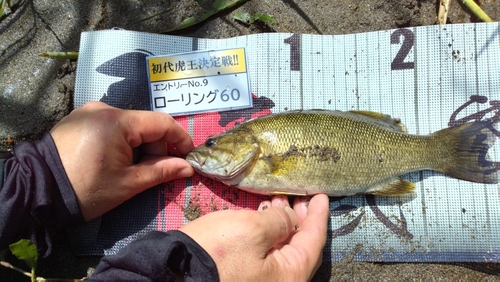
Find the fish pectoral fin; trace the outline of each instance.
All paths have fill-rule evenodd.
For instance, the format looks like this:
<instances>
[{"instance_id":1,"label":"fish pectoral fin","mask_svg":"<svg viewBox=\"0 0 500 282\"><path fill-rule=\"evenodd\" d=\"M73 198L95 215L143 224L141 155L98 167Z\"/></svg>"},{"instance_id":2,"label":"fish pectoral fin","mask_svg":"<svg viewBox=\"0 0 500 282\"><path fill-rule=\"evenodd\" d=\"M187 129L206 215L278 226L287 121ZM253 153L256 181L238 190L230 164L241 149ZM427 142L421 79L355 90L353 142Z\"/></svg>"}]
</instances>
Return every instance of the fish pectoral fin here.
<instances>
[{"instance_id":1,"label":"fish pectoral fin","mask_svg":"<svg viewBox=\"0 0 500 282\"><path fill-rule=\"evenodd\" d=\"M383 123L389 127L388 129L395 130L393 131L407 132L407 130L406 126L402 123L401 124L401 120L397 118L393 118L389 115L384 114L382 113L370 111L357 111L353 110L348 112L360 115L371 118Z\"/></svg>"},{"instance_id":2,"label":"fish pectoral fin","mask_svg":"<svg viewBox=\"0 0 500 282\"><path fill-rule=\"evenodd\" d=\"M282 156L275 155L271 155L263 158L264 161L267 165L269 169L269 173L273 175L274 176L281 176L286 175L291 173L295 170L296 166L296 156L292 155Z\"/></svg>"},{"instance_id":3,"label":"fish pectoral fin","mask_svg":"<svg viewBox=\"0 0 500 282\"><path fill-rule=\"evenodd\" d=\"M399 178L383 186L375 191L370 192L370 194L381 196L399 196L414 192L415 186L415 184L401 178Z\"/></svg>"}]
</instances>

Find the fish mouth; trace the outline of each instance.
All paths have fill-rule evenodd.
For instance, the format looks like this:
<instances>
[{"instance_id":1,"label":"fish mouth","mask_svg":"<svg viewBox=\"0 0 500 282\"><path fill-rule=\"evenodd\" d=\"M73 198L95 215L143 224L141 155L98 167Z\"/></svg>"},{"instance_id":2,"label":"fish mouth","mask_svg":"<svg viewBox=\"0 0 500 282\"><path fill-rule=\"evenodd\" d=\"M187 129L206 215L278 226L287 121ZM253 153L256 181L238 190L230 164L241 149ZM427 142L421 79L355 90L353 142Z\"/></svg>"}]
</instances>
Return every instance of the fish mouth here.
<instances>
[{"instance_id":1,"label":"fish mouth","mask_svg":"<svg viewBox=\"0 0 500 282\"><path fill-rule=\"evenodd\" d=\"M200 168L204 165L207 158L205 157L203 157L199 154L194 152L190 152L186 157L186 161L196 168Z\"/></svg>"},{"instance_id":2,"label":"fish mouth","mask_svg":"<svg viewBox=\"0 0 500 282\"><path fill-rule=\"evenodd\" d=\"M225 168L229 165L231 160L229 160L224 163L210 161L210 158L203 154L196 152L190 152L185 158L188 163L195 169L195 171L204 176L217 179L220 181L224 182L224 180L230 179L233 177L227 175L228 173Z\"/></svg>"}]
</instances>

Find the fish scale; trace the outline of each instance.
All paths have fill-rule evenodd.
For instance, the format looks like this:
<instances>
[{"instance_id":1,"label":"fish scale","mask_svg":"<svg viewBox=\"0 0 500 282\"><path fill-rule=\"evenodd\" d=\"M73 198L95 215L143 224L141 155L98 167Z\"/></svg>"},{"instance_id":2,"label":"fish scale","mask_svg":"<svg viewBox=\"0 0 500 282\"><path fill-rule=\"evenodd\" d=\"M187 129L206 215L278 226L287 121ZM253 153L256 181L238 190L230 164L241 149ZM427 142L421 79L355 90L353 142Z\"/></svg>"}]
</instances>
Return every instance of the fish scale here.
<instances>
[{"instance_id":1,"label":"fish scale","mask_svg":"<svg viewBox=\"0 0 500 282\"><path fill-rule=\"evenodd\" d=\"M360 190L364 190L390 177L426 167L417 160L418 156L411 156L415 161L403 163L393 161L408 157L406 148L390 149L391 141L421 147L426 146L425 137L413 136L398 132L387 131L356 120L348 119L333 115L317 114L299 114L295 115L277 115L241 126L252 131L259 141L263 156L257 162L267 162L267 155L283 156L292 144L297 147L320 146L335 148L340 156L339 160L335 161L331 158L326 161L319 161L316 157L304 156L298 156L289 161L284 158L281 162L277 160L281 167L285 163L289 166L287 180L283 185L294 185L302 189L313 186L322 191L329 189L355 190L350 193L356 194ZM250 176L240 185L256 187L261 187L273 182L279 183L282 181L273 176L273 171L261 170L265 173L253 173L264 178L254 179ZM276 142L269 144L260 137L262 133L269 132L270 129L278 129L271 132L276 135L285 137L278 138ZM386 151L381 162L377 161L376 156L381 151ZM420 139L414 142L405 142L405 139L415 139ZM282 178L282 174L276 176Z\"/></svg>"},{"instance_id":2,"label":"fish scale","mask_svg":"<svg viewBox=\"0 0 500 282\"><path fill-rule=\"evenodd\" d=\"M500 166L495 162L481 163L482 156L486 156L490 144L493 139L483 122L476 122L445 129L426 136L407 134L402 124L386 115L365 111L342 112L338 111L308 110L310 111L295 111L270 115L253 119L208 140L190 153L186 158L199 173L237 188L260 194L281 194L306 195L325 193L331 196L343 196L366 193L382 195L400 195L413 191L414 184L400 178L405 173L426 169L431 169L465 180L487 183L497 183L496 172Z\"/></svg>"}]
</instances>

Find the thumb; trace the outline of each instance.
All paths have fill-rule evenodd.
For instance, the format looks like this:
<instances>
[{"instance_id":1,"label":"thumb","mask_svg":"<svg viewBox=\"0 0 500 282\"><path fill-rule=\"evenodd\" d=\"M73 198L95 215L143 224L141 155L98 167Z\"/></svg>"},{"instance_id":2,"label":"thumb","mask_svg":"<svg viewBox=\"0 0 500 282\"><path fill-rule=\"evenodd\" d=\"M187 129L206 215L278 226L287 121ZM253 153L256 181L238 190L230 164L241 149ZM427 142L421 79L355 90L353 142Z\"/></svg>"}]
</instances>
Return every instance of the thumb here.
<instances>
[{"instance_id":1,"label":"thumb","mask_svg":"<svg viewBox=\"0 0 500 282\"><path fill-rule=\"evenodd\" d=\"M182 158L165 156L167 157L160 157L146 158L134 165L128 167L125 180L128 186L141 190L139 192L157 185L163 183L176 179L189 177L194 174L194 170L188 162Z\"/></svg>"},{"instance_id":2,"label":"thumb","mask_svg":"<svg viewBox=\"0 0 500 282\"><path fill-rule=\"evenodd\" d=\"M263 242L266 244L267 250L271 249L273 246L286 240L292 232L295 232L296 228L295 228L298 222L298 218L294 210L287 206L285 207L275 207L269 208L261 212L263 229L262 233Z\"/></svg>"}]
</instances>

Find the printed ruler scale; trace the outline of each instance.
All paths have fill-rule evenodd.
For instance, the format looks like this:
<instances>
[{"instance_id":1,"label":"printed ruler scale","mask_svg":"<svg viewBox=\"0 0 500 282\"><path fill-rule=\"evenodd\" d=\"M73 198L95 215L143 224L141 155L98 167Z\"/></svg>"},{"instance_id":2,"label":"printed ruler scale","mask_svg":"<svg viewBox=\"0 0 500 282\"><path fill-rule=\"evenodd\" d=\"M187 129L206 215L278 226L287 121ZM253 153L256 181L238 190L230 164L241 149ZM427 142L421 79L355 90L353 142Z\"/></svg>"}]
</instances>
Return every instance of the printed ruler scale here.
<instances>
[{"instance_id":1,"label":"printed ruler scale","mask_svg":"<svg viewBox=\"0 0 500 282\"><path fill-rule=\"evenodd\" d=\"M473 120L490 120L491 129L500 140L498 121L500 114L500 56L499 23L480 23L408 28L347 35L258 34L225 39L202 39L115 30L82 33L75 94L75 108L91 100L99 100L121 108L150 109L146 57L206 50L217 50L244 47L248 74L253 96L253 108L227 112L217 112L175 117L192 135L196 146L210 135L219 133L239 122L261 115L298 109L367 110L385 113L402 120L412 134L428 134L445 127ZM450 178L429 171L407 174L405 179L417 183L416 193L401 197L356 196L330 199L331 218L324 260L338 261L351 256L358 261L481 261L500 262L500 186L471 183ZM168 230L177 228L192 219L191 209L198 211L198 215L221 209L255 208L265 198L229 188L199 176L189 179L165 184L132 201L106 217L121 218L124 222L111 228L101 224L100 239L95 231L79 232L88 238L76 238L82 249L95 253L114 253L125 244L147 230ZM130 209L143 205L155 218L144 219L133 214ZM489 153L493 160L500 161L500 141Z\"/></svg>"}]
</instances>

